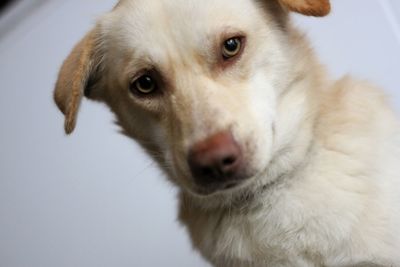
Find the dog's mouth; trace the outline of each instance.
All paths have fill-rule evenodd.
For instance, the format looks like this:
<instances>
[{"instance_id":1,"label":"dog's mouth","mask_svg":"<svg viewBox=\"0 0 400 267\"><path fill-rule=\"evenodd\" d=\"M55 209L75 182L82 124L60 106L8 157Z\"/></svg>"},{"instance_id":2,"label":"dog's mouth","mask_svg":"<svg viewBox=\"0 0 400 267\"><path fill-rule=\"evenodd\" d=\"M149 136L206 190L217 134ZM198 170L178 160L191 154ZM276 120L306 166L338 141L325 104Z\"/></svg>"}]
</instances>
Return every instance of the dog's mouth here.
<instances>
[{"instance_id":1,"label":"dog's mouth","mask_svg":"<svg viewBox=\"0 0 400 267\"><path fill-rule=\"evenodd\" d=\"M203 196L211 195L216 193L219 192L227 191L232 190L239 186L242 183L238 182L233 182L225 184L214 183L207 186L197 186L196 189L196 193Z\"/></svg>"},{"instance_id":2,"label":"dog's mouth","mask_svg":"<svg viewBox=\"0 0 400 267\"><path fill-rule=\"evenodd\" d=\"M220 193L232 193L237 190L242 188L249 184L253 179L256 175L244 175L228 181L216 181L205 184L200 184L196 183L194 190L194 193L201 196L208 196Z\"/></svg>"}]
</instances>

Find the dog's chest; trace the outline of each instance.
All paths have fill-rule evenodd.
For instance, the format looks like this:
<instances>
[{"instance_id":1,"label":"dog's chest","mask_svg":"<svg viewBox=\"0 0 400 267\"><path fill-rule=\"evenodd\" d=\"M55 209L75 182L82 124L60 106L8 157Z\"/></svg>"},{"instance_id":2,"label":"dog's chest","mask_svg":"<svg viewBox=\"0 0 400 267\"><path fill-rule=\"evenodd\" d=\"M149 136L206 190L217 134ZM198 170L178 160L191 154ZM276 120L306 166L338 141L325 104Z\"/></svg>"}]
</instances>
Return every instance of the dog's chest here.
<instances>
[{"instance_id":1,"label":"dog's chest","mask_svg":"<svg viewBox=\"0 0 400 267\"><path fill-rule=\"evenodd\" d=\"M237 267L246 266L275 266L296 266L300 267L305 266L316 266L308 259L315 258L314 255L307 255L307 249L296 240L299 236L292 234L288 234L287 229L273 219L269 218L265 212L255 210L250 212L233 212L228 210L224 212L211 214L209 213L194 212L187 217L181 211L181 219L188 228L190 234L194 245L202 254L206 258L216 266L233 266Z\"/></svg>"}]
</instances>

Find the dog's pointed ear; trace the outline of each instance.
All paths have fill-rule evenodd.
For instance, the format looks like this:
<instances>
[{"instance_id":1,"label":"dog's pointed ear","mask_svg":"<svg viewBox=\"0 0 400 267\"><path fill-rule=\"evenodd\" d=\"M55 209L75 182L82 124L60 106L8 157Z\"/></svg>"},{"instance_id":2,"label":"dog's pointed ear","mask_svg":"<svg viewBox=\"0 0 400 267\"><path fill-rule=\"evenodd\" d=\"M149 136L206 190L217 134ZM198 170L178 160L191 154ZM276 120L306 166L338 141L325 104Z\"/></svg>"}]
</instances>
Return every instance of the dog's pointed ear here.
<instances>
[{"instance_id":1,"label":"dog's pointed ear","mask_svg":"<svg viewBox=\"0 0 400 267\"><path fill-rule=\"evenodd\" d=\"M96 34L95 30L92 30L77 44L62 65L55 88L54 95L54 99L58 107L65 114L65 122L64 127L67 134L72 133L76 125L77 115L83 96L89 88L91 82L94 78L94 73L98 65L95 58L95 48Z\"/></svg>"},{"instance_id":2,"label":"dog's pointed ear","mask_svg":"<svg viewBox=\"0 0 400 267\"><path fill-rule=\"evenodd\" d=\"M329 14L331 9L330 1L328 0L279 0L282 6L286 8L290 11L296 12L304 15L311 16L315 16L320 17L325 16Z\"/></svg>"}]
</instances>

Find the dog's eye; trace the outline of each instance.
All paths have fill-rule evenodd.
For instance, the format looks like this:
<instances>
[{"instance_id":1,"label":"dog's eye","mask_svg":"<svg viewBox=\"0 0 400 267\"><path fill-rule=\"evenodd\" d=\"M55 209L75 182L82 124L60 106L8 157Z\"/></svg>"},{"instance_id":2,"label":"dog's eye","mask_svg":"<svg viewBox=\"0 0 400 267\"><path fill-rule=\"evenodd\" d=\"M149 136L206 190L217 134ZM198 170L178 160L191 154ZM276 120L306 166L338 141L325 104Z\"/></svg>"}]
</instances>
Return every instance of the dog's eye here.
<instances>
[{"instance_id":1,"label":"dog's eye","mask_svg":"<svg viewBox=\"0 0 400 267\"><path fill-rule=\"evenodd\" d=\"M143 75L131 83L130 88L131 92L135 94L148 95L156 91L157 87L157 85L155 81L151 76L147 75Z\"/></svg>"},{"instance_id":2,"label":"dog's eye","mask_svg":"<svg viewBox=\"0 0 400 267\"><path fill-rule=\"evenodd\" d=\"M242 41L241 38L237 37L233 38L231 38L227 40L223 43L222 52L223 58L226 60L236 56L241 52L242 45Z\"/></svg>"}]
</instances>

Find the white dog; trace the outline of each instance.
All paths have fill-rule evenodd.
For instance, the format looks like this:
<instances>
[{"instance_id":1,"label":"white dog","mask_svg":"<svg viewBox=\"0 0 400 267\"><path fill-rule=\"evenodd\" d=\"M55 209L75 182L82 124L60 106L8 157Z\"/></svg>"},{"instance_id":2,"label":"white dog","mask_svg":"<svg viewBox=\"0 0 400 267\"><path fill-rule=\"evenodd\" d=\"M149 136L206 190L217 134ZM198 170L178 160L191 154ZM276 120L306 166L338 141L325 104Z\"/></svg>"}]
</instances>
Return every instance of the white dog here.
<instances>
[{"instance_id":1,"label":"white dog","mask_svg":"<svg viewBox=\"0 0 400 267\"><path fill-rule=\"evenodd\" d=\"M126 134L139 142L180 189L180 220L187 227L195 247L212 265L229 267L244 266L298 267L307 266L400 266L400 130L398 122L380 90L347 77L337 81L329 80L302 34L291 25L288 13L294 11L307 15L322 16L330 12L330 0L121 0L111 12L101 17L96 26L75 48L62 66L55 92L55 100L66 117L65 127L67 134L73 131L79 106L83 95L106 103L116 115Z\"/></svg>"}]
</instances>

